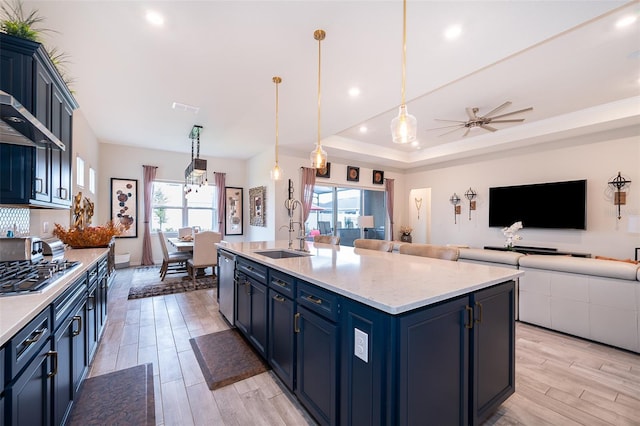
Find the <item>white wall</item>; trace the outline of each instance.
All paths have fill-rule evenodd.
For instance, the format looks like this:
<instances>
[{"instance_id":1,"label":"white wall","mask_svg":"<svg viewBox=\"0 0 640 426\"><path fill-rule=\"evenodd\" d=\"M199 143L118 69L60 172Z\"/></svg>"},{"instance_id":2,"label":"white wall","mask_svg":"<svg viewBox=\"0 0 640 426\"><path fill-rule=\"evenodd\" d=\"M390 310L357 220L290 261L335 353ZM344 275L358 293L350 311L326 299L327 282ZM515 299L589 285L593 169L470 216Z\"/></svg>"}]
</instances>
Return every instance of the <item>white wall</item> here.
<instances>
[{"instance_id":1,"label":"white wall","mask_svg":"<svg viewBox=\"0 0 640 426\"><path fill-rule=\"evenodd\" d=\"M555 247L561 250L589 253L620 258L634 258L634 247L640 247L640 235L627 233L628 215L640 215L640 140L636 137L610 140L575 146L558 146L560 142L519 154L503 153L490 159L411 173L407 175L406 195L404 199L408 200L410 191L416 188L432 188L431 231L431 244L464 244L474 247L489 245L503 246L504 239L500 228L488 228L488 187L582 179L587 179L587 230L557 230L523 229L519 233L523 238L520 245ZM607 182L619 172L632 182L627 195L627 204L622 207L622 220L617 220L617 214ZM472 213L472 219L468 220L468 203L463 194L470 186L477 191L477 210ZM453 208L448 199L455 191L462 199L462 211L454 225ZM562 214L562 205L548 205L549 215Z\"/></svg>"}]
</instances>

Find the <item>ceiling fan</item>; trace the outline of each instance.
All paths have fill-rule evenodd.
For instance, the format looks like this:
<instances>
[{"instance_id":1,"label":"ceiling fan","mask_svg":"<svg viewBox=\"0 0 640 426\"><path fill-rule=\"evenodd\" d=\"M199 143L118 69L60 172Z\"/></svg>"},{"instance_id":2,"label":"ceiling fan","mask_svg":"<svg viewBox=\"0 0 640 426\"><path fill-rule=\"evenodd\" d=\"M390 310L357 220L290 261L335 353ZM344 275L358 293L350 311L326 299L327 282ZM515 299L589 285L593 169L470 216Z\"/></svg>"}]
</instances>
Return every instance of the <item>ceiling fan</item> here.
<instances>
[{"instance_id":1,"label":"ceiling fan","mask_svg":"<svg viewBox=\"0 0 640 426\"><path fill-rule=\"evenodd\" d=\"M435 119L436 121L458 123L456 124L447 126L428 129L426 130L436 130L440 129L453 128L453 129L438 136L443 136L461 129L466 129L463 137L467 136L472 129L481 128L491 132L497 131L498 129L488 124L523 122L525 118L513 119L501 119L505 117L533 110L533 107L523 109L498 115L495 115L512 104L512 102L507 101L484 115L478 117L479 108L475 107L471 108L467 106L466 110L469 120L465 121L457 120Z\"/></svg>"}]
</instances>

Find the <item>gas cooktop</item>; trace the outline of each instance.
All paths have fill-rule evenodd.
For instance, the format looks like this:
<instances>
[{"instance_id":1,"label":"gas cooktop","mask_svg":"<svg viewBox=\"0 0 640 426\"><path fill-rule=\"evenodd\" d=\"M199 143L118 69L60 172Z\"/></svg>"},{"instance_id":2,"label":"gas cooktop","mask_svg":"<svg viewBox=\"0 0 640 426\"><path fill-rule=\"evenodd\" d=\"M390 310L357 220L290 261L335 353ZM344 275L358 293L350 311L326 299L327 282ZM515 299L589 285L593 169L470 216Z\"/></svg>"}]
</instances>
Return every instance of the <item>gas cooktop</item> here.
<instances>
[{"instance_id":1,"label":"gas cooktop","mask_svg":"<svg viewBox=\"0 0 640 426\"><path fill-rule=\"evenodd\" d=\"M36 262L28 261L30 260L0 262L0 297L6 296L27 294L37 292L42 292L44 288L57 282L66 274L81 266L81 262L62 259L60 260L43 260Z\"/></svg>"}]
</instances>

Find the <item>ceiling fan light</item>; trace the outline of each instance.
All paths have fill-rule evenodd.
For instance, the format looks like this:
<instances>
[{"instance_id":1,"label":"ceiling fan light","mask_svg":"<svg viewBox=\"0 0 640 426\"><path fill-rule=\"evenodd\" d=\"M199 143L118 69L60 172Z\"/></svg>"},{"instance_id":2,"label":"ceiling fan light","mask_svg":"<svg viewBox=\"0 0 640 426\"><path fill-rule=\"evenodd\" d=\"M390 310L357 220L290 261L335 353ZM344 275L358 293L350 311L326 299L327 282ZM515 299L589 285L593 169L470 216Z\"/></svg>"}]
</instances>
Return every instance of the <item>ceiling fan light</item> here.
<instances>
[{"instance_id":1,"label":"ceiling fan light","mask_svg":"<svg viewBox=\"0 0 640 426\"><path fill-rule=\"evenodd\" d=\"M311 167L317 169L325 169L327 162L327 154L322 148L320 144L317 144L315 149L310 153L310 158L312 165Z\"/></svg>"},{"instance_id":2,"label":"ceiling fan light","mask_svg":"<svg viewBox=\"0 0 640 426\"><path fill-rule=\"evenodd\" d=\"M407 112L407 106L404 104L399 107L399 115L393 119L391 123L391 127L392 139L394 143L403 144L412 143L417 140L417 121L415 117Z\"/></svg>"}]
</instances>

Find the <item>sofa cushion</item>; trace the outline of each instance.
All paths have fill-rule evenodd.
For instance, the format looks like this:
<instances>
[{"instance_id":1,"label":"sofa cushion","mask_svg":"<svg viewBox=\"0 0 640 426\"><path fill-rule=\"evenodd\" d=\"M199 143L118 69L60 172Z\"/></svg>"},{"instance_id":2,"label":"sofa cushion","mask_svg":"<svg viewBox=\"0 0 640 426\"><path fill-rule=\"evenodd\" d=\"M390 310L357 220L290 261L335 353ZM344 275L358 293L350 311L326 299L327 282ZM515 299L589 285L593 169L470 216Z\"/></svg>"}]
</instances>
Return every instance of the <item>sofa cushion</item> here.
<instances>
[{"instance_id":1,"label":"sofa cushion","mask_svg":"<svg viewBox=\"0 0 640 426\"><path fill-rule=\"evenodd\" d=\"M609 260L601 260L590 258L582 258L566 256L540 255L530 255L519 258L520 267L542 269L588 275L607 277L630 280L636 280L640 279L639 266L634 264Z\"/></svg>"},{"instance_id":2,"label":"sofa cushion","mask_svg":"<svg viewBox=\"0 0 640 426\"><path fill-rule=\"evenodd\" d=\"M485 249L463 248L459 248L459 259L464 259L496 263L502 264L517 265L520 258L524 256L524 254L512 251L489 250Z\"/></svg>"}]
</instances>

